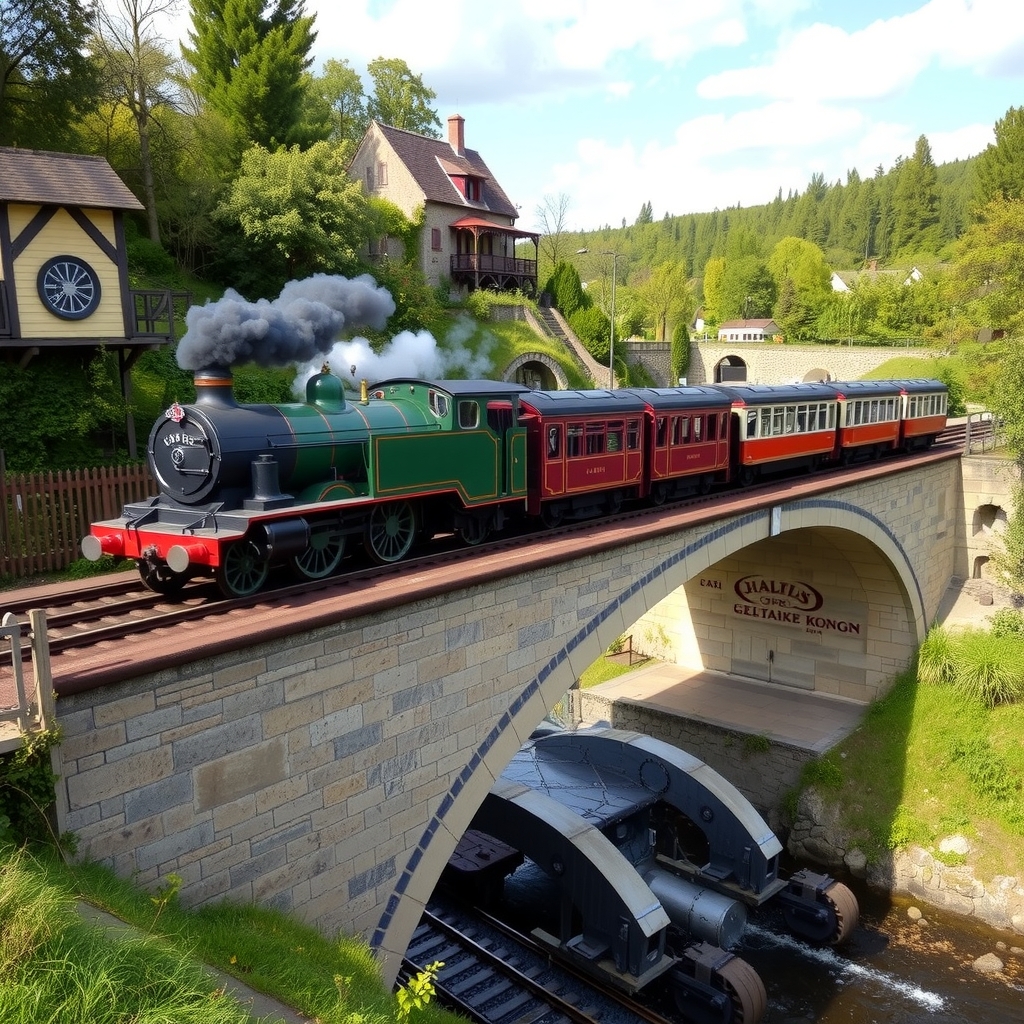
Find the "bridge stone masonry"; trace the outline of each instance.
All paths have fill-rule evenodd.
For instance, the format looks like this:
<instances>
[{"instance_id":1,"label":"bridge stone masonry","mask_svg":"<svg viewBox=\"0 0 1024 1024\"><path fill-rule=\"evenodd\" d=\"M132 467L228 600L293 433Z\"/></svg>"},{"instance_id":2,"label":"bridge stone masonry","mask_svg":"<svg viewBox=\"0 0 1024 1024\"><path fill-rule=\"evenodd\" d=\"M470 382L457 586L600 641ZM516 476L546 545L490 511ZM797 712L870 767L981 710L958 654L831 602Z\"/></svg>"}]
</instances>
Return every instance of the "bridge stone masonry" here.
<instances>
[{"instance_id":1,"label":"bridge stone masonry","mask_svg":"<svg viewBox=\"0 0 1024 1024\"><path fill-rule=\"evenodd\" d=\"M363 934L380 956L386 981L393 982L412 931L457 841L513 754L601 652L643 620L678 634L679 662L746 676L765 670L764 650L773 650L773 681L861 701L871 700L913 655L962 556L955 526L962 521L960 458L936 452L914 467L895 473L873 465L859 482L816 482L809 496L786 484L762 499L740 492L712 511L664 508L642 523L595 524L552 543L524 541L451 568L401 575L226 615L217 623L78 657L55 657L53 675L63 729L58 806L61 827L76 832L81 852L150 887L172 871L183 877L182 898L190 906L225 897L274 905L301 916L325 931ZM767 614L796 613L799 623Z\"/></svg>"}]
</instances>

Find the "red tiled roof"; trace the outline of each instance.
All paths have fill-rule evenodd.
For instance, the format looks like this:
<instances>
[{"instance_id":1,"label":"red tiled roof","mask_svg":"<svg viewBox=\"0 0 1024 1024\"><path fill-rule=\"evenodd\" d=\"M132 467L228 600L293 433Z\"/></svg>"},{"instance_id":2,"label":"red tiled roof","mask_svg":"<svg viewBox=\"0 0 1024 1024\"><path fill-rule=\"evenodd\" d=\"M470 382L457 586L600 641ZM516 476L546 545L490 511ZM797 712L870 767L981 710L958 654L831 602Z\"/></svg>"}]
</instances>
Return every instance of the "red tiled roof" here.
<instances>
[{"instance_id":1,"label":"red tiled roof","mask_svg":"<svg viewBox=\"0 0 1024 1024\"><path fill-rule=\"evenodd\" d=\"M0 202L16 202L67 205L114 209L144 209L143 205L118 176L104 158L99 157L4 147L0 147Z\"/></svg>"},{"instance_id":2,"label":"red tiled roof","mask_svg":"<svg viewBox=\"0 0 1024 1024\"><path fill-rule=\"evenodd\" d=\"M413 176L428 201L461 206L515 219L518 215L517 209L504 192L477 151L466 149L460 154L454 151L448 141L433 138L376 122L377 127ZM481 201L468 201L452 183L450 175L467 175L482 179Z\"/></svg>"}]
</instances>

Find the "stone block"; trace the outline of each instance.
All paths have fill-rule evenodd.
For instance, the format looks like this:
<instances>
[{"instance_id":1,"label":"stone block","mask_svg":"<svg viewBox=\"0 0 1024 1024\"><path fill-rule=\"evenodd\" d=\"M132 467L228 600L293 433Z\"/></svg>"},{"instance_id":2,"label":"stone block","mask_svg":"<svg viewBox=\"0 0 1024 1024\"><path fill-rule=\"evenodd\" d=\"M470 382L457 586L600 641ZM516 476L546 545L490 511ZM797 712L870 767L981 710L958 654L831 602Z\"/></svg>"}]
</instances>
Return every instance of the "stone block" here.
<instances>
[{"instance_id":1,"label":"stone block","mask_svg":"<svg viewBox=\"0 0 1024 1024\"><path fill-rule=\"evenodd\" d=\"M263 791L287 776L286 745L282 737L278 737L269 741L235 751L228 755L197 766L194 772L196 805L199 810L207 810L237 801L241 797Z\"/></svg>"}]
</instances>

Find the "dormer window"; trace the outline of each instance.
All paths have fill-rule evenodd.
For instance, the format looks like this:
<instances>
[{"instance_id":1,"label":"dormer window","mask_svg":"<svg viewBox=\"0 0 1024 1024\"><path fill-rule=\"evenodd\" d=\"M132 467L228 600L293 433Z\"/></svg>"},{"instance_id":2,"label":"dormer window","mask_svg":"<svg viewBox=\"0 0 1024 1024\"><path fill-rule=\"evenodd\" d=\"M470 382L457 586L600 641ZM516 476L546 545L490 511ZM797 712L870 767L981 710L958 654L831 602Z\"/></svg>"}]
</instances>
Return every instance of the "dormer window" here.
<instances>
[{"instance_id":1,"label":"dormer window","mask_svg":"<svg viewBox=\"0 0 1024 1024\"><path fill-rule=\"evenodd\" d=\"M481 201L482 195L482 179L475 177L459 175L453 175L451 179L460 192L467 200L475 202Z\"/></svg>"}]
</instances>

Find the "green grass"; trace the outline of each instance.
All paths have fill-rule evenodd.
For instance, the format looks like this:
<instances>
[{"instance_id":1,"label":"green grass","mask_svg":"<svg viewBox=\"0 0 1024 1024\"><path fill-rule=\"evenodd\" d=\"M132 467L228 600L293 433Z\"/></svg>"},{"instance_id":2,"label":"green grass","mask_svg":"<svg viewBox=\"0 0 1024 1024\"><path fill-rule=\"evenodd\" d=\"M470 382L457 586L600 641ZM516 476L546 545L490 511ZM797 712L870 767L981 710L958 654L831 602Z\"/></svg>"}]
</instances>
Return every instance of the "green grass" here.
<instances>
[{"instance_id":1,"label":"green grass","mask_svg":"<svg viewBox=\"0 0 1024 1024\"><path fill-rule=\"evenodd\" d=\"M230 903L190 912L178 906L173 884L154 896L141 891L94 864L69 868L47 853L33 855L8 848L0 851L0 1019L6 1024L35 1024L40 1021L88 1021L92 1024L120 1024L127 1021L184 1024L214 1024L249 1021L246 1011L230 996L220 992L200 964L210 964L324 1024L383 1024L398 1019L396 998L381 983L378 965L364 942L346 938L332 940L278 912ZM115 937L81 919L75 900L85 899L136 926L138 937ZM458 1019L433 1005L415 1015L424 1024L456 1024Z\"/></svg>"},{"instance_id":2,"label":"green grass","mask_svg":"<svg viewBox=\"0 0 1024 1024\"><path fill-rule=\"evenodd\" d=\"M636 661L631 665L623 661L617 661L603 655L580 675L580 688L588 688L602 684L627 673L634 671L646 663L647 659Z\"/></svg>"},{"instance_id":3,"label":"green grass","mask_svg":"<svg viewBox=\"0 0 1024 1024\"><path fill-rule=\"evenodd\" d=\"M852 835L851 845L859 845L871 859L910 842L928 846L953 833L964 833L973 845L969 860L979 877L990 878L1000 874L1017 875L1024 860L1024 818L1021 782L1024 777L1024 705L1018 703L988 704L982 697L965 693L946 683L920 681L913 670L901 675L888 695L871 706L861 727L805 774L804 783L825 781L812 775L824 774L828 797L839 802L843 822Z\"/></svg>"}]
</instances>

